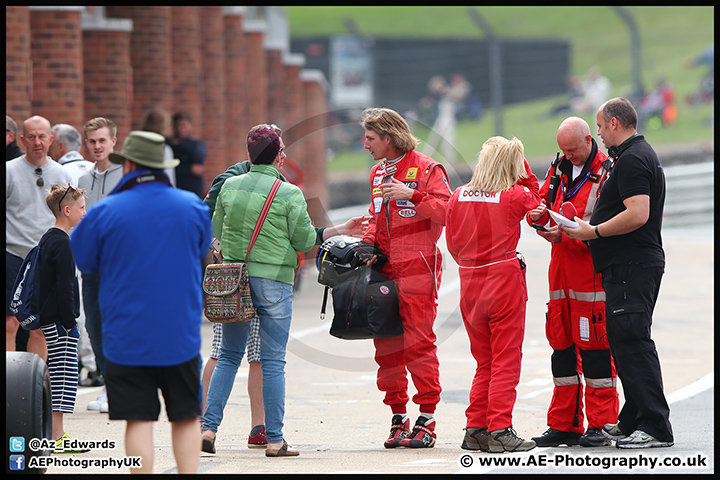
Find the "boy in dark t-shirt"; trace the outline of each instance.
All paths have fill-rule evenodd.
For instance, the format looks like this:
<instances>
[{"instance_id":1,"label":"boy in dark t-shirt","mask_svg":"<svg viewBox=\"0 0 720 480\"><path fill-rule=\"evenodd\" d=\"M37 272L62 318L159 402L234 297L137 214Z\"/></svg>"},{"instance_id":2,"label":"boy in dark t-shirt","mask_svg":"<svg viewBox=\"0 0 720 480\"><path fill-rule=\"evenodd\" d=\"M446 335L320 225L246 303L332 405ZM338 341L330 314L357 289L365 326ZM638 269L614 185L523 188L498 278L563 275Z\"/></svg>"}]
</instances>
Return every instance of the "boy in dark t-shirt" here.
<instances>
[{"instance_id":1,"label":"boy in dark t-shirt","mask_svg":"<svg viewBox=\"0 0 720 480\"><path fill-rule=\"evenodd\" d=\"M89 450L64 449L64 444L71 439L64 430L63 417L65 413L73 413L76 398L78 373L77 350L79 335L76 319L79 314L79 293L75 267L68 232L81 220L85 213L84 189L78 189L70 185L54 184L46 197L46 202L56 219L54 225L44 234L39 243L41 247L39 268L40 280L41 329L46 340L48 351L48 366L51 384L53 429L53 437L56 441L55 453L81 453Z\"/></svg>"}]
</instances>

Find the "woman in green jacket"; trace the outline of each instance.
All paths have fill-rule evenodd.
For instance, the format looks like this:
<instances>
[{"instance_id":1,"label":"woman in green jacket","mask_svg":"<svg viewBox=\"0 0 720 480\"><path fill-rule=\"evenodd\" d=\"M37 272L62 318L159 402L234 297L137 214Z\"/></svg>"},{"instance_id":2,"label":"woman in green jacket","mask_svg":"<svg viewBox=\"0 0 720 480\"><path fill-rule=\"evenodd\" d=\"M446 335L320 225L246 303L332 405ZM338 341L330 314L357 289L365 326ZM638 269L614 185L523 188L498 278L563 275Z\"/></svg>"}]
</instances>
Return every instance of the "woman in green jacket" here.
<instances>
[{"instance_id":1,"label":"woman in green jacket","mask_svg":"<svg viewBox=\"0 0 720 480\"><path fill-rule=\"evenodd\" d=\"M302 191L288 182L282 182L271 205L264 223L247 260L246 257L249 242L263 206L276 179L280 178L279 170L285 158L280 138L271 127L251 132L247 140L248 153L252 162L249 173L226 179L218 196L213 221L214 236L221 242L224 263L247 263L253 302L261 325L261 361L263 377L263 397L267 443L266 456L296 456L300 453L286 443L282 433L285 397L285 356L291 320L294 271L298 262L297 252L308 252L315 244L316 236ZM245 351L250 322L223 325L221 353L210 382L203 427L203 441L214 443L215 437L206 431L216 433L232 388L237 370Z\"/></svg>"}]
</instances>

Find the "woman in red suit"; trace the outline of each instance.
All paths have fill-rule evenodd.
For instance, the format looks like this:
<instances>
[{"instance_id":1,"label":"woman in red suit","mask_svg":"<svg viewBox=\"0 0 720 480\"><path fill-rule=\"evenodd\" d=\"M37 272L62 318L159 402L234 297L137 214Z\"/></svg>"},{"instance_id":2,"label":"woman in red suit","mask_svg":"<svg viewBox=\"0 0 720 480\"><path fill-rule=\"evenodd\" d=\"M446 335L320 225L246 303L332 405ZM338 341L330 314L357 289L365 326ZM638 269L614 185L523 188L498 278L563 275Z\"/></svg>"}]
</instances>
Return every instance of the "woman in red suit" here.
<instances>
[{"instance_id":1,"label":"woman in red suit","mask_svg":"<svg viewBox=\"0 0 720 480\"><path fill-rule=\"evenodd\" d=\"M516 138L509 140L496 135L484 143L471 181L454 192L447 205L446 232L448 250L458 264L461 283L460 308L477 367L470 394L470 404L466 411L466 432L462 448L494 452L531 450L536 443L519 438L512 427L512 412L520 375L527 295L524 266L518 258L516 248L520 235L520 222L528 211L540 204L538 180L525 159L523 144Z\"/></svg>"}]
</instances>

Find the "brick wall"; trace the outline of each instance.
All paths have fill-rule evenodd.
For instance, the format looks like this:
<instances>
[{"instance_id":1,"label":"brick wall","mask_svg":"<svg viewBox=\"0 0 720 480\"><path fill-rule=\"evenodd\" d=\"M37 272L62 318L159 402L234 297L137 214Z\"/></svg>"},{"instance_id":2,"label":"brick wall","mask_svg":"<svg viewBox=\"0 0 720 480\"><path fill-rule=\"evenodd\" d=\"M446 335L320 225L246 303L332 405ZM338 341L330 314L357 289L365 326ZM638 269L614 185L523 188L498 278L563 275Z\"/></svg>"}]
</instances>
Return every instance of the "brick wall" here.
<instances>
[{"instance_id":1,"label":"brick wall","mask_svg":"<svg viewBox=\"0 0 720 480\"><path fill-rule=\"evenodd\" d=\"M84 89L81 20L80 16L82 7L30 7L30 27L32 70L32 83L31 114L45 116L52 124L65 123L73 125L82 125L84 121Z\"/></svg>"},{"instance_id":2,"label":"brick wall","mask_svg":"<svg viewBox=\"0 0 720 480\"><path fill-rule=\"evenodd\" d=\"M18 126L20 134L22 127L22 122L31 115L29 92L32 78L29 74L30 48L30 15L28 7L14 6L7 6L6 11L6 114L12 116Z\"/></svg>"},{"instance_id":3,"label":"brick wall","mask_svg":"<svg viewBox=\"0 0 720 480\"><path fill-rule=\"evenodd\" d=\"M304 109L303 90L302 83L299 77L301 66L304 62L304 57L299 55L292 56L289 64L287 58L283 59L284 83L282 101L282 107L284 114L283 122L281 126L284 130L283 139L286 146L286 152L288 159L296 164L302 169L304 164L307 160L307 156L305 152L305 146L303 142L298 142L300 133L297 127L304 118ZM302 174L303 186L304 189L304 173Z\"/></svg>"},{"instance_id":4,"label":"brick wall","mask_svg":"<svg viewBox=\"0 0 720 480\"><path fill-rule=\"evenodd\" d=\"M329 210L328 194L325 163L327 143L327 119L328 110L326 86L320 72L316 70L306 71L301 75L304 103L304 119L301 123L300 141L304 144L305 159L302 165L305 176L305 197L316 201L308 202L308 211L315 225L323 225L325 221L325 211Z\"/></svg>"},{"instance_id":5,"label":"brick wall","mask_svg":"<svg viewBox=\"0 0 720 480\"><path fill-rule=\"evenodd\" d=\"M97 117L110 118L117 126L117 148L121 148L124 139L131 129L132 102L131 41L132 21L126 19L113 21L103 19L83 23L83 38L84 92L85 102L84 121ZM82 124L74 125L82 132Z\"/></svg>"},{"instance_id":6,"label":"brick wall","mask_svg":"<svg viewBox=\"0 0 720 480\"><path fill-rule=\"evenodd\" d=\"M247 87L247 94L246 98L248 107L247 113L249 122L251 126L261 123L267 123L271 121L268 117L268 112L267 108L268 102L267 97L268 93L267 64L267 55L263 45L264 39L265 24L260 22L245 22L245 26L247 46L247 63L246 74L248 78Z\"/></svg>"},{"instance_id":7,"label":"brick wall","mask_svg":"<svg viewBox=\"0 0 720 480\"><path fill-rule=\"evenodd\" d=\"M157 6L107 6L107 17L127 18L133 20L133 30L130 36L130 59L132 71L133 91L131 114L131 130L140 129L143 118L150 109L159 107L171 112L173 105L172 78L173 77L171 50L171 7Z\"/></svg>"},{"instance_id":8,"label":"brick wall","mask_svg":"<svg viewBox=\"0 0 720 480\"><path fill-rule=\"evenodd\" d=\"M200 34L199 7L171 7L172 57L173 87L173 104L172 113L184 111L190 114L193 120L193 136L197 136L201 129L203 119L201 102L202 84L202 54Z\"/></svg>"},{"instance_id":9,"label":"brick wall","mask_svg":"<svg viewBox=\"0 0 720 480\"><path fill-rule=\"evenodd\" d=\"M226 110L225 94L226 90L225 75L225 55L223 35L223 28L224 24L222 7L211 6L199 9L201 27L201 52L202 66L201 70L202 94L201 101L202 123L196 123L195 131L198 136L206 141L208 152L205 162L205 170L204 175L205 185L209 187L216 176L225 171L229 161L226 149L225 122Z\"/></svg>"},{"instance_id":10,"label":"brick wall","mask_svg":"<svg viewBox=\"0 0 720 480\"><path fill-rule=\"evenodd\" d=\"M300 79L300 74L304 61L304 56L298 55L292 55L285 58L283 64L285 81L283 92L283 102L284 120L283 127L289 130L284 136L284 140L288 145L297 141L296 130L291 128L295 125L299 124L304 118L304 107L302 83Z\"/></svg>"},{"instance_id":11,"label":"brick wall","mask_svg":"<svg viewBox=\"0 0 720 480\"><path fill-rule=\"evenodd\" d=\"M283 67L283 51L276 49L265 50L267 61L266 65L267 69L267 121L278 125L282 127L286 124L285 117L285 111L283 107L283 101L285 82L285 73Z\"/></svg>"},{"instance_id":12,"label":"brick wall","mask_svg":"<svg viewBox=\"0 0 720 480\"><path fill-rule=\"evenodd\" d=\"M70 123L80 130L87 120L96 116L106 116L118 124L118 149L129 130L140 129L148 110L159 107L171 113L184 109L193 116L194 135L205 140L209 148L205 177L206 185L229 166L246 158L245 135L257 123L274 122L283 127L291 158L308 170L303 177L311 177L305 193L326 203L325 166L326 135L322 123L325 117L315 112L326 112L322 79L300 80L304 56L289 55L280 47L266 45L267 22L246 20L247 7L215 7L117 6L6 7L6 110L20 126L29 115L41 114L54 123ZM311 137L301 131L308 126Z\"/></svg>"},{"instance_id":13,"label":"brick wall","mask_svg":"<svg viewBox=\"0 0 720 480\"><path fill-rule=\"evenodd\" d=\"M225 53L225 75L226 91L225 100L226 104L225 127L227 158L228 166L247 159L245 144L245 137L252 125L248 115L247 86L250 81L247 71L248 48L247 43L247 38L244 32L244 7L234 7L224 9L224 28L223 33Z\"/></svg>"}]
</instances>

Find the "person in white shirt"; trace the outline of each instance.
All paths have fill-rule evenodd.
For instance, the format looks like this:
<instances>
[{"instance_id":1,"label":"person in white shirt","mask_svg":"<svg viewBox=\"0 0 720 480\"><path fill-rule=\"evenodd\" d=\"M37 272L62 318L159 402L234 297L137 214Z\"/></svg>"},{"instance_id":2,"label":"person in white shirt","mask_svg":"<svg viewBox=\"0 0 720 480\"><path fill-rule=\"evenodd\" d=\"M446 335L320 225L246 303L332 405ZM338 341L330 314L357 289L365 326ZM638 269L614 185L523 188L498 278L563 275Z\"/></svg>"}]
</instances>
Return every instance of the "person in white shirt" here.
<instances>
[{"instance_id":1,"label":"person in white shirt","mask_svg":"<svg viewBox=\"0 0 720 480\"><path fill-rule=\"evenodd\" d=\"M76 186L80 177L94 167L94 163L85 159L79 152L82 145L82 137L76 128L71 125L65 124L57 124L52 127L51 131L54 137L54 142L50 145L48 153L51 158L68 169L72 176L72 185Z\"/></svg>"}]
</instances>

